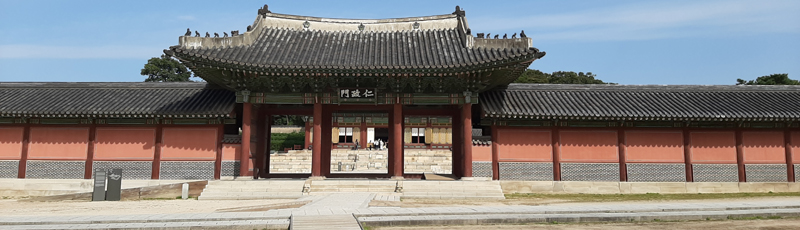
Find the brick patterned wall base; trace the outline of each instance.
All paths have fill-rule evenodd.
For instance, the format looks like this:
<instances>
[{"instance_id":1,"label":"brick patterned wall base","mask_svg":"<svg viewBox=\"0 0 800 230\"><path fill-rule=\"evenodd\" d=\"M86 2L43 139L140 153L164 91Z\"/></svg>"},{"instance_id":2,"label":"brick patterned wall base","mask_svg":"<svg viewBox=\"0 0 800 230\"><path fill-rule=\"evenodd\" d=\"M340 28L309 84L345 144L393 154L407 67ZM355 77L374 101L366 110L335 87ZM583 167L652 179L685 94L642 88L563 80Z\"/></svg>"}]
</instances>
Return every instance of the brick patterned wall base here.
<instances>
[{"instance_id":1,"label":"brick patterned wall base","mask_svg":"<svg viewBox=\"0 0 800 230\"><path fill-rule=\"evenodd\" d=\"M553 164L548 162L539 163L529 162L499 162L499 180L514 180L537 181L553 181Z\"/></svg>"},{"instance_id":2,"label":"brick patterned wall base","mask_svg":"<svg viewBox=\"0 0 800 230\"><path fill-rule=\"evenodd\" d=\"M794 168L795 182L796 182L800 181L800 164L793 164Z\"/></svg>"},{"instance_id":3,"label":"brick patterned wall base","mask_svg":"<svg viewBox=\"0 0 800 230\"><path fill-rule=\"evenodd\" d=\"M221 167L221 176L225 177L228 176L232 176L236 177L240 176L240 170L241 166L239 161L223 161Z\"/></svg>"},{"instance_id":4,"label":"brick patterned wall base","mask_svg":"<svg viewBox=\"0 0 800 230\"><path fill-rule=\"evenodd\" d=\"M94 161L92 167L92 172L96 172L96 169L104 169L108 170L113 169L122 169L123 179L150 179L152 175L152 161Z\"/></svg>"},{"instance_id":5,"label":"brick patterned wall base","mask_svg":"<svg viewBox=\"0 0 800 230\"><path fill-rule=\"evenodd\" d=\"M473 161L473 177L492 177L492 162L483 162Z\"/></svg>"},{"instance_id":6,"label":"brick patterned wall base","mask_svg":"<svg viewBox=\"0 0 800 230\"><path fill-rule=\"evenodd\" d=\"M648 163L627 163L627 178L629 182L686 182L685 164Z\"/></svg>"},{"instance_id":7,"label":"brick patterned wall base","mask_svg":"<svg viewBox=\"0 0 800 230\"><path fill-rule=\"evenodd\" d=\"M620 178L619 173L619 163L561 163L561 171L562 181L619 181Z\"/></svg>"},{"instance_id":8,"label":"brick patterned wall base","mask_svg":"<svg viewBox=\"0 0 800 230\"><path fill-rule=\"evenodd\" d=\"M738 166L735 164L693 164L693 176L695 182L738 182Z\"/></svg>"},{"instance_id":9,"label":"brick patterned wall base","mask_svg":"<svg viewBox=\"0 0 800 230\"><path fill-rule=\"evenodd\" d=\"M0 161L0 178L18 178L19 161L13 160L3 160L5 161Z\"/></svg>"},{"instance_id":10,"label":"brick patterned wall base","mask_svg":"<svg viewBox=\"0 0 800 230\"><path fill-rule=\"evenodd\" d=\"M787 171L786 164L746 164L745 168L746 182L787 182Z\"/></svg>"},{"instance_id":11,"label":"brick patterned wall base","mask_svg":"<svg viewBox=\"0 0 800 230\"><path fill-rule=\"evenodd\" d=\"M214 161L198 161L194 162L188 161L183 162L171 161L162 161L161 164L160 179L184 180L189 179L201 179L205 180L209 179L213 179L214 175Z\"/></svg>"},{"instance_id":12,"label":"brick patterned wall base","mask_svg":"<svg viewBox=\"0 0 800 230\"><path fill-rule=\"evenodd\" d=\"M26 178L45 179L83 179L85 172L85 161L51 161L31 160L27 161L26 170Z\"/></svg>"}]
</instances>

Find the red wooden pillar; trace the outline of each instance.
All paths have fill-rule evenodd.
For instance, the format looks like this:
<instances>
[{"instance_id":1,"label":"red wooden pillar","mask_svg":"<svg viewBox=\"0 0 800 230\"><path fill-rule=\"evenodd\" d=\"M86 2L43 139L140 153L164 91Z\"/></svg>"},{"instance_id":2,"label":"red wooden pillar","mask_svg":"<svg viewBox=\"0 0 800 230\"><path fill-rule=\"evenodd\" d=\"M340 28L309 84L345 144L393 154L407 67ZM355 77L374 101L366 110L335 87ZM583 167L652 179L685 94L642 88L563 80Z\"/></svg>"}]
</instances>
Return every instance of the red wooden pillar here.
<instances>
[{"instance_id":1,"label":"red wooden pillar","mask_svg":"<svg viewBox=\"0 0 800 230\"><path fill-rule=\"evenodd\" d=\"M85 171L84 178L87 179L91 179L93 175L93 168L94 148L96 140L96 125L92 124L89 128L89 138L87 152L87 157L85 163Z\"/></svg>"},{"instance_id":2,"label":"red wooden pillar","mask_svg":"<svg viewBox=\"0 0 800 230\"><path fill-rule=\"evenodd\" d=\"M618 136L618 145L619 151L618 149L619 159L620 181L627 181L627 173L626 156L626 152L625 133L624 128L621 128L617 130Z\"/></svg>"},{"instance_id":3,"label":"red wooden pillar","mask_svg":"<svg viewBox=\"0 0 800 230\"><path fill-rule=\"evenodd\" d=\"M492 126L491 127L491 140L492 162L492 179L495 180L499 180L499 154L498 150L499 146L498 141L498 126L494 125Z\"/></svg>"},{"instance_id":4,"label":"red wooden pillar","mask_svg":"<svg viewBox=\"0 0 800 230\"><path fill-rule=\"evenodd\" d=\"M557 126L554 126L552 129L551 134L552 147L553 163L553 173L554 181L561 181L561 177L560 156L560 137L559 130ZM556 125L557 125L557 120L555 124Z\"/></svg>"},{"instance_id":5,"label":"red wooden pillar","mask_svg":"<svg viewBox=\"0 0 800 230\"><path fill-rule=\"evenodd\" d=\"M304 144L303 149L305 149L309 147L310 144L311 146L311 135L310 131L312 130L313 126L310 122L304 122L304 130L305 134L304 139Z\"/></svg>"},{"instance_id":6,"label":"red wooden pillar","mask_svg":"<svg viewBox=\"0 0 800 230\"><path fill-rule=\"evenodd\" d=\"M785 150L786 158L785 156L787 167L787 176L788 182L794 182L796 181L794 168L793 161L793 144L791 141L791 133L788 129L784 131Z\"/></svg>"},{"instance_id":7,"label":"red wooden pillar","mask_svg":"<svg viewBox=\"0 0 800 230\"><path fill-rule=\"evenodd\" d=\"M462 144L463 138L463 132L462 134L463 125L461 124L462 120L460 110L453 111L452 120L452 150L452 172L455 177L463 177L463 154L462 150L464 145Z\"/></svg>"},{"instance_id":8,"label":"red wooden pillar","mask_svg":"<svg viewBox=\"0 0 800 230\"><path fill-rule=\"evenodd\" d=\"M403 116L402 105L397 101L393 106L392 112L391 116L390 127L389 154L391 160L390 164L391 164L390 176L394 178L402 178L404 171L403 135L403 126L404 120Z\"/></svg>"},{"instance_id":9,"label":"red wooden pillar","mask_svg":"<svg viewBox=\"0 0 800 230\"><path fill-rule=\"evenodd\" d=\"M320 142L322 146L320 171L322 176L330 176L331 163L332 141L333 133L332 135L333 120L331 108L331 105L322 105L322 119L321 123L322 135L322 139Z\"/></svg>"},{"instance_id":10,"label":"red wooden pillar","mask_svg":"<svg viewBox=\"0 0 800 230\"><path fill-rule=\"evenodd\" d=\"M685 165L686 181L689 182L693 182L693 170L691 154L692 146L690 132L688 129L683 129L684 155Z\"/></svg>"},{"instance_id":11,"label":"red wooden pillar","mask_svg":"<svg viewBox=\"0 0 800 230\"><path fill-rule=\"evenodd\" d=\"M740 129L736 129L735 134L736 144L737 162L738 170L739 182L746 182L746 172L743 160L743 151L742 130Z\"/></svg>"},{"instance_id":12,"label":"red wooden pillar","mask_svg":"<svg viewBox=\"0 0 800 230\"><path fill-rule=\"evenodd\" d=\"M247 102L243 103L242 126L241 144L240 167L240 176L244 177L247 176L252 176L249 170L251 162L250 158L251 156L251 134L252 112L252 104Z\"/></svg>"},{"instance_id":13,"label":"red wooden pillar","mask_svg":"<svg viewBox=\"0 0 800 230\"><path fill-rule=\"evenodd\" d=\"M261 165L264 167L260 171L261 177L266 179L269 175L270 163L271 154L270 156L271 142L271 126L273 123L273 117L270 113L266 113L265 118L264 136L261 142L264 144L263 151L264 161Z\"/></svg>"},{"instance_id":14,"label":"red wooden pillar","mask_svg":"<svg viewBox=\"0 0 800 230\"><path fill-rule=\"evenodd\" d=\"M221 178L222 156L224 141L223 143L225 133L224 124L221 124L217 126L217 142L215 158L214 167L214 179L218 180Z\"/></svg>"},{"instance_id":15,"label":"red wooden pillar","mask_svg":"<svg viewBox=\"0 0 800 230\"><path fill-rule=\"evenodd\" d=\"M365 121L366 120L362 118L362 120L360 124L360 140L359 144L361 149L366 149L368 145L368 143L372 140L367 140L367 126Z\"/></svg>"},{"instance_id":16,"label":"red wooden pillar","mask_svg":"<svg viewBox=\"0 0 800 230\"><path fill-rule=\"evenodd\" d=\"M19 162L18 171L18 178L25 178L27 165L28 153L30 138L30 128L31 128L29 123L26 123L23 130L23 136L21 152L21 157Z\"/></svg>"},{"instance_id":17,"label":"red wooden pillar","mask_svg":"<svg viewBox=\"0 0 800 230\"><path fill-rule=\"evenodd\" d=\"M471 112L472 104L468 103L462 106L461 115L462 122L463 128L463 153L463 177L472 177L472 139L472 114Z\"/></svg>"},{"instance_id":18,"label":"red wooden pillar","mask_svg":"<svg viewBox=\"0 0 800 230\"><path fill-rule=\"evenodd\" d=\"M162 147L163 143L163 128L161 124L156 124L156 142L154 148L154 156L152 166L152 170L151 179L159 179L160 175L161 152Z\"/></svg>"},{"instance_id":19,"label":"red wooden pillar","mask_svg":"<svg viewBox=\"0 0 800 230\"><path fill-rule=\"evenodd\" d=\"M314 134L312 145L312 164L311 177L318 177L322 176L321 171L321 166L322 158L321 160L322 144L323 143L322 136L322 124L323 120L322 115L322 104L318 102L314 104L313 119L313 136Z\"/></svg>"}]
</instances>

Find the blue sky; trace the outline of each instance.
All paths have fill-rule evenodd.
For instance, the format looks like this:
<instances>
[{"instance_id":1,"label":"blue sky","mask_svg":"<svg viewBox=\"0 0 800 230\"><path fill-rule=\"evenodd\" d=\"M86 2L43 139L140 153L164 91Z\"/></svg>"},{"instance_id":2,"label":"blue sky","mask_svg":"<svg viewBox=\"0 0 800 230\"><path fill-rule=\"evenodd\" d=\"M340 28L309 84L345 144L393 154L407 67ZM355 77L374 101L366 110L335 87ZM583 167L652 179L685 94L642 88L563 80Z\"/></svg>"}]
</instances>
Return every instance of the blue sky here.
<instances>
[{"instance_id":1,"label":"blue sky","mask_svg":"<svg viewBox=\"0 0 800 230\"><path fill-rule=\"evenodd\" d=\"M0 81L143 81L145 77L138 74L148 58L161 56L163 49L176 44L187 28L202 32L242 31L255 19L258 9L266 3L272 12L298 15L340 18L390 18L450 14L458 4L466 11L468 21L473 33L511 34L523 30L533 39L534 46L548 53L543 59L536 61L529 67L547 72L560 71L593 72L603 81L625 84L702 84L709 85L734 84L737 78L750 79L774 73L789 73L790 78L800 79L800 1L741 1L737 0L671 1L430 1L186 1L12 1L0 0Z\"/></svg>"}]
</instances>

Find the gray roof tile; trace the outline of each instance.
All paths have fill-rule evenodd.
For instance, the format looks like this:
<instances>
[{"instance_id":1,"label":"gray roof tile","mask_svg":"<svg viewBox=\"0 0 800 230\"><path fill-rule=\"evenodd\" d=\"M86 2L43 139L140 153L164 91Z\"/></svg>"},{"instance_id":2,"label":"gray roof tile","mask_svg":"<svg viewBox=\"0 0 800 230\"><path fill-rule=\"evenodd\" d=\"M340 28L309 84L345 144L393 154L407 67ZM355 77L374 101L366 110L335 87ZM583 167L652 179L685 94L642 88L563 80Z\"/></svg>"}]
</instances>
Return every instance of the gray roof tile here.
<instances>
[{"instance_id":1,"label":"gray roof tile","mask_svg":"<svg viewBox=\"0 0 800 230\"><path fill-rule=\"evenodd\" d=\"M19 83L10 82L0 83L0 116L11 116L15 117L28 116L60 117L85 116L103 117L116 116L153 117L175 116L216 117L227 117L233 110L235 103L235 96L233 92L222 89L214 88L204 83L187 82L183 83L154 83L132 82L109 83L67 82Z\"/></svg>"},{"instance_id":2,"label":"gray roof tile","mask_svg":"<svg viewBox=\"0 0 800 230\"><path fill-rule=\"evenodd\" d=\"M529 119L566 119L627 120L712 120L735 121L777 121L800 120L800 86L714 86L692 85L568 85L546 84L512 84L507 87L498 88L480 94L481 105L487 117Z\"/></svg>"}]
</instances>

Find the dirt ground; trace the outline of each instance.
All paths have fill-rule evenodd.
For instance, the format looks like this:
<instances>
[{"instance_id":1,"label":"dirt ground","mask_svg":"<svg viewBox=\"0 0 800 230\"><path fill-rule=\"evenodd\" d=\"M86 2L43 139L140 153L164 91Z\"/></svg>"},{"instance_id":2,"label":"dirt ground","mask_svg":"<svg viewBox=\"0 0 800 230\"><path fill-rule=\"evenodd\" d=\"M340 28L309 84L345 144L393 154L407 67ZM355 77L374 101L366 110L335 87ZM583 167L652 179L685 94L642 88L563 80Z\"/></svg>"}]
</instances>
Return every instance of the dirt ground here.
<instances>
[{"instance_id":1,"label":"dirt ground","mask_svg":"<svg viewBox=\"0 0 800 230\"><path fill-rule=\"evenodd\" d=\"M478 225L456 226L427 226L405 227L371 227L370 230L420 230L424 229L453 230L479 229L488 230L535 229L558 230L566 229L593 230L643 229L663 230L680 229L726 230L731 229L756 229L769 230L800 229L800 219L796 218L790 218L788 219L748 220L703 221L675 222L650 222L628 223L591 223L569 224L538 224L516 225Z\"/></svg>"},{"instance_id":2,"label":"dirt ground","mask_svg":"<svg viewBox=\"0 0 800 230\"><path fill-rule=\"evenodd\" d=\"M79 201L39 202L27 202L8 199L4 200L0 200L0 216L10 216L59 215L63 216L70 215L118 215L141 214L163 214L186 213L209 213L214 212L219 209L224 209L246 207L293 202L293 199L251 200L155 200L129 201L101 201L97 202Z\"/></svg>"}]
</instances>

